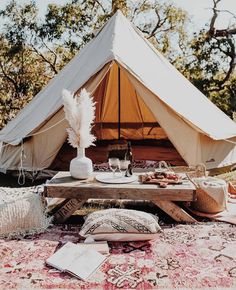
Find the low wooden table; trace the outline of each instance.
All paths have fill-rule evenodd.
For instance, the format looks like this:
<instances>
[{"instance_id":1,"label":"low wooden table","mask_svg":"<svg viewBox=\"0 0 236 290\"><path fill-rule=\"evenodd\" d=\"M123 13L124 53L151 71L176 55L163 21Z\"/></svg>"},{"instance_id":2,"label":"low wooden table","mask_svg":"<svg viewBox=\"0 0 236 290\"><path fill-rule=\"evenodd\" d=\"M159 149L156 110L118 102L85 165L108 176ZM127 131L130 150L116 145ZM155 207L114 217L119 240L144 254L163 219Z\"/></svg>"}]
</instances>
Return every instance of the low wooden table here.
<instances>
[{"instance_id":1,"label":"low wooden table","mask_svg":"<svg viewBox=\"0 0 236 290\"><path fill-rule=\"evenodd\" d=\"M120 184L111 184L98 182L95 178L96 175L103 174L105 172L94 172L94 177L90 178L87 180L77 180L72 178L69 172L59 172L44 186L44 197L50 197L63 198L65 199L59 206L54 214L55 221L59 223L63 222L68 218L89 199L118 199L141 200L150 200L175 220L179 222L186 222L191 223L197 221L183 209L174 202L177 201L194 201L196 198L196 187L188 180L184 180L183 184L175 185L169 185L165 188L161 188L157 185L151 184L141 184L138 180L132 183Z\"/></svg>"}]
</instances>

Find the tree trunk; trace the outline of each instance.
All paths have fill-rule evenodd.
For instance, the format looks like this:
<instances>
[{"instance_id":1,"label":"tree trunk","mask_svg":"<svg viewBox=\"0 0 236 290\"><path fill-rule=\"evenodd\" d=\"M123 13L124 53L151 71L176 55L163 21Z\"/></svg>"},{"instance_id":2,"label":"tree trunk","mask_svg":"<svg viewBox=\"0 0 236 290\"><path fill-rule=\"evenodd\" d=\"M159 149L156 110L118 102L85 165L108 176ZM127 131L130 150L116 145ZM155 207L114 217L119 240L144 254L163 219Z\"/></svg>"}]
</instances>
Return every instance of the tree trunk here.
<instances>
[{"instance_id":1,"label":"tree trunk","mask_svg":"<svg viewBox=\"0 0 236 290\"><path fill-rule=\"evenodd\" d=\"M127 16L128 12L128 8L127 5L126 0L112 0L112 14L115 14L117 10L121 10L124 15Z\"/></svg>"}]
</instances>

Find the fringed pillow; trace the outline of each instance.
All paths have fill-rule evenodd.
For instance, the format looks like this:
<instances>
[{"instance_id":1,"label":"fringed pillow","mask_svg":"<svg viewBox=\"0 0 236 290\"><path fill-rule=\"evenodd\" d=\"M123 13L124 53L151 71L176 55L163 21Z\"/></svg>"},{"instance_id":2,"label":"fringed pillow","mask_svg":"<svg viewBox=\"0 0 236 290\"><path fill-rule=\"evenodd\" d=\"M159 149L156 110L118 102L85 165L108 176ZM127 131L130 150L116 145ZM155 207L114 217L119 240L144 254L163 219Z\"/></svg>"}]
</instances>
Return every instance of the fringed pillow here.
<instances>
[{"instance_id":1,"label":"fringed pillow","mask_svg":"<svg viewBox=\"0 0 236 290\"><path fill-rule=\"evenodd\" d=\"M50 225L51 219L47 218L45 214L45 208L42 201L42 197L40 195L33 193L25 194L22 197L16 196L10 200L9 199L6 201L1 200L0 207L0 237L4 237L13 238L19 236L41 232L45 230Z\"/></svg>"},{"instance_id":2,"label":"fringed pillow","mask_svg":"<svg viewBox=\"0 0 236 290\"><path fill-rule=\"evenodd\" d=\"M151 214L145 212L133 210L123 209L105 209L90 214L86 217L85 222L80 232L80 236L86 237L91 236L95 240L120 241L135 241L148 240L156 238L161 229L158 223L158 218Z\"/></svg>"}]
</instances>

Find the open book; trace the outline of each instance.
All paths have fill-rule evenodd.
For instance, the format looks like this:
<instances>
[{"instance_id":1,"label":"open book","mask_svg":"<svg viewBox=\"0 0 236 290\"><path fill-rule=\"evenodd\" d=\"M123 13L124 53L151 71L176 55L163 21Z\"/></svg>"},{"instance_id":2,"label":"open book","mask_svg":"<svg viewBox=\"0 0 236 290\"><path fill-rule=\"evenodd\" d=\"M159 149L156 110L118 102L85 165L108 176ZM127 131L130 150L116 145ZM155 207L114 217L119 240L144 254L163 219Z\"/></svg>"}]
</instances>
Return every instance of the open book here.
<instances>
[{"instance_id":1,"label":"open book","mask_svg":"<svg viewBox=\"0 0 236 290\"><path fill-rule=\"evenodd\" d=\"M82 249L92 249L104 255L108 255L110 254L109 251L109 247L107 241L93 241L95 242L79 243L75 245L79 247Z\"/></svg>"},{"instance_id":2,"label":"open book","mask_svg":"<svg viewBox=\"0 0 236 290\"><path fill-rule=\"evenodd\" d=\"M61 271L67 272L83 280L86 280L93 273L98 269L101 264L105 261L107 257L90 247L84 246L79 246L85 244L75 244L68 241L66 244L50 257L46 261L47 264L56 268Z\"/></svg>"}]
</instances>

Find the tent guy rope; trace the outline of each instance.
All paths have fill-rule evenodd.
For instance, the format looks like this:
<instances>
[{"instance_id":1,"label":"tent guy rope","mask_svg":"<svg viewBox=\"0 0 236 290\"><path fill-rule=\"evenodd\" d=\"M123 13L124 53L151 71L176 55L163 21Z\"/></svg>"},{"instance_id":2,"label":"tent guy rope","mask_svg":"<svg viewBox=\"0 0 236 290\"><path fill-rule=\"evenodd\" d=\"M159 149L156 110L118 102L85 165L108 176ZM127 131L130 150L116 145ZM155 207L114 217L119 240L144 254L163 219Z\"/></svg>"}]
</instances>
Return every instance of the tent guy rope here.
<instances>
[{"instance_id":1,"label":"tent guy rope","mask_svg":"<svg viewBox=\"0 0 236 290\"><path fill-rule=\"evenodd\" d=\"M23 166L23 158L26 158L26 155L24 153L24 144L22 139L21 143L21 147L20 160L20 165L19 172L18 181L17 181L19 185L24 185L25 183L25 174Z\"/></svg>"},{"instance_id":2,"label":"tent guy rope","mask_svg":"<svg viewBox=\"0 0 236 290\"><path fill-rule=\"evenodd\" d=\"M27 157L26 156L24 152L24 141L22 138L21 143L20 162L19 173L18 180L18 184L20 185L24 185L25 183L26 176L25 174L25 170L23 166L23 159ZM28 135L26 136L28 137L32 137L46 132L57 126L67 119L65 117L54 124L47 128L38 132ZM90 93L92 96L100 84L106 76L106 74L104 74L104 75L95 87ZM3 142L0 142L0 153L1 153L3 148L9 146L9 145L12 146L14 145L8 144L3 145ZM111 66L111 64L108 69L109 70ZM33 171L34 173L34 170Z\"/></svg>"}]
</instances>

